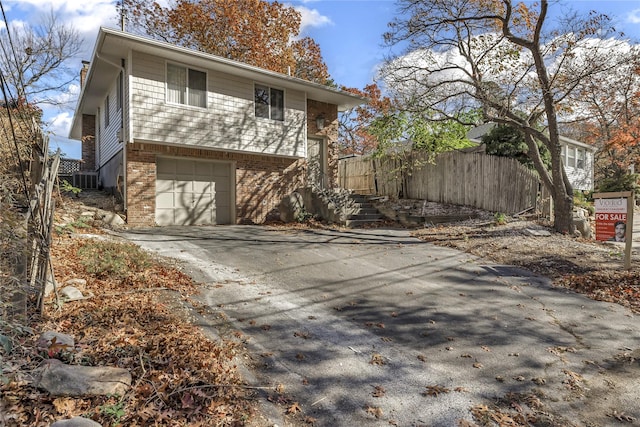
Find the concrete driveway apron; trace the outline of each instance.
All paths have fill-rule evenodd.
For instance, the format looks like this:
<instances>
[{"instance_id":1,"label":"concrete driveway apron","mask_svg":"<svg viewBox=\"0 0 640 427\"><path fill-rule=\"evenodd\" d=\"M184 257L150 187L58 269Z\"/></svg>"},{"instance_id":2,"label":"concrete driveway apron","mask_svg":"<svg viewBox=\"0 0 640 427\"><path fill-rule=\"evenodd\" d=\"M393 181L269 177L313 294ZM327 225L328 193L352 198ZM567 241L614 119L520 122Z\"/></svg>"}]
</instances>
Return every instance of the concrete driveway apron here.
<instances>
[{"instance_id":1,"label":"concrete driveway apron","mask_svg":"<svg viewBox=\"0 0 640 427\"><path fill-rule=\"evenodd\" d=\"M243 331L256 366L254 385L284 386L284 392L321 426L456 426L461 419L471 420L471 407L493 401L510 392L544 394L547 410L577 425L611 425L611 414L622 413L640 420L640 395L637 354L640 344L640 325L636 316L618 305L594 301L574 293L550 287L547 280L508 266L491 265L466 253L435 246L410 237L407 230L379 229L338 231L298 229L286 230L257 226L222 226L214 227L169 227L127 231L121 235L145 248L182 261L188 273L203 283L201 300L211 308L206 325Z\"/></svg>"}]
</instances>

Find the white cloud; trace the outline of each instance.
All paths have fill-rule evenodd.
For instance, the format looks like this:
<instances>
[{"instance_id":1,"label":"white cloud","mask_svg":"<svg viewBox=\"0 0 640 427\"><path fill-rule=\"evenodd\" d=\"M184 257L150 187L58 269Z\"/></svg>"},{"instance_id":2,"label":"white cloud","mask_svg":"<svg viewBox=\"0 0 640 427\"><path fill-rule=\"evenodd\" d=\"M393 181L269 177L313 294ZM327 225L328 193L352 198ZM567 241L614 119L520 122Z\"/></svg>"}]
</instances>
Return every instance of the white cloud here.
<instances>
[{"instance_id":1,"label":"white cloud","mask_svg":"<svg viewBox=\"0 0 640 427\"><path fill-rule=\"evenodd\" d=\"M329 17L323 15L316 9L310 9L306 7L302 6L296 6L295 9L297 11L301 14L301 33L304 33L305 30L312 27L321 27L334 24Z\"/></svg>"},{"instance_id":2,"label":"white cloud","mask_svg":"<svg viewBox=\"0 0 640 427\"><path fill-rule=\"evenodd\" d=\"M53 135L60 137L67 137L71 126L72 120L72 114L68 111L63 111L52 117L46 120L47 122L47 126L45 130Z\"/></svg>"},{"instance_id":3,"label":"white cloud","mask_svg":"<svg viewBox=\"0 0 640 427\"><path fill-rule=\"evenodd\" d=\"M627 20L627 22L634 24L640 24L640 9L636 9L628 13Z\"/></svg>"}]
</instances>

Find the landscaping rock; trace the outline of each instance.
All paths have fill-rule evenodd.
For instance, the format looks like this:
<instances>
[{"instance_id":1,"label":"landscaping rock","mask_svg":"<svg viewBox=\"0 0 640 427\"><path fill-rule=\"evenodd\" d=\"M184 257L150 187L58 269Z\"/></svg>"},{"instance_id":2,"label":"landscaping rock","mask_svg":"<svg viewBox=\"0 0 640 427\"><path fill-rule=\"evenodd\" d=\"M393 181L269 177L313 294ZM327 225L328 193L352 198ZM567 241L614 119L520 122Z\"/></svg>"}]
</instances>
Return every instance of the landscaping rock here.
<instances>
[{"instance_id":1,"label":"landscaping rock","mask_svg":"<svg viewBox=\"0 0 640 427\"><path fill-rule=\"evenodd\" d=\"M575 227L576 231L580 233L580 237L587 238L592 238L592 231L590 223L587 217L581 218L575 218L575 216L573 220Z\"/></svg>"},{"instance_id":2,"label":"landscaping rock","mask_svg":"<svg viewBox=\"0 0 640 427\"><path fill-rule=\"evenodd\" d=\"M75 417L73 418L64 420L60 420L53 423L50 427L102 427L99 423L89 419L81 417Z\"/></svg>"},{"instance_id":3,"label":"landscaping rock","mask_svg":"<svg viewBox=\"0 0 640 427\"><path fill-rule=\"evenodd\" d=\"M125 220L121 216L114 212L107 211L100 209L98 209L95 216L95 219L100 220L106 224L113 226L121 226L125 225Z\"/></svg>"},{"instance_id":4,"label":"landscaping rock","mask_svg":"<svg viewBox=\"0 0 640 427\"><path fill-rule=\"evenodd\" d=\"M78 287L78 286L82 287L86 286L87 282L85 279L79 278L72 278L74 279L70 279L65 282L65 285Z\"/></svg>"},{"instance_id":5,"label":"landscaping rock","mask_svg":"<svg viewBox=\"0 0 640 427\"><path fill-rule=\"evenodd\" d=\"M56 359L51 359L44 362L43 366L37 372L40 378L38 387L45 390L53 396L72 396L77 397L86 396L123 395L130 388L132 379L130 373L124 369L112 367L94 367L74 365L67 365Z\"/></svg>"},{"instance_id":6,"label":"landscaping rock","mask_svg":"<svg viewBox=\"0 0 640 427\"><path fill-rule=\"evenodd\" d=\"M522 231L525 235L542 237L546 237L551 236L551 232L547 230L541 229L527 228Z\"/></svg>"},{"instance_id":7,"label":"landscaping rock","mask_svg":"<svg viewBox=\"0 0 640 427\"><path fill-rule=\"evenodd\" d=\"M45 331L39 338L36 345L38 349L43 350L48 350L52 344L55 337L55 344L57 345L68 346L68 350L73 350L75 346L75 342L73 337L69 335L54 331Z\"/></svg>"},{"instance_id":8,"label":"landscaping rock","mask_svg":"<svg viewBox=\"0 0 640 427\"><path fill-rule=\"evenodd\" d=\"M61 297L64 301L75 301L84 299L84 296L80 290L73 286L65 286L65 287L61 289L60 293Z\"/></svg>"}]
</instances>

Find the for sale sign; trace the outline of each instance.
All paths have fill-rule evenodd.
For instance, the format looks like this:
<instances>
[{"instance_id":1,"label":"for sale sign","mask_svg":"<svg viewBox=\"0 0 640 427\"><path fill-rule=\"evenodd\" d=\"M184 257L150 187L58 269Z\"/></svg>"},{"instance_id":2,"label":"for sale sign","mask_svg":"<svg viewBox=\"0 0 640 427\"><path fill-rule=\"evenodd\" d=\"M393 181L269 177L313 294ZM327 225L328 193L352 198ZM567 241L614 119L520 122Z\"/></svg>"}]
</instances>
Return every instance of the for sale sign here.
<instances>
[{"instance_id":1,"label":"for sale sign","mask_svg":"<svg viewBox=\"0 0 640 427\"><path fill-rule=\"evenodd\" d=\"M603 241L610 241L625 242L627 218L627 211L628 207L626 198L600 198L594 200L596 225L596 240Z\"/></svg>"}]
</instances>

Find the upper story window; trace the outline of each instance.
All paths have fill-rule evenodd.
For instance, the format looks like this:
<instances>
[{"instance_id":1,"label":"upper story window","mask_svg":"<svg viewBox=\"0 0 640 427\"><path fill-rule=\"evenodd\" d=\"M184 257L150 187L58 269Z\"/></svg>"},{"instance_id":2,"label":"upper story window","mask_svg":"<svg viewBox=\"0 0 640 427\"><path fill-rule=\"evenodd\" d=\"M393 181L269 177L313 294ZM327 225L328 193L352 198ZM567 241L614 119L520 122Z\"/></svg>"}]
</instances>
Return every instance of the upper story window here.
<instances>
[{"instance_id":1,"label":"upper story window","mask_svg":"<svg viewBox=\"0 0 640 427\"><path fill-rule=\"evenodd\" d=\"M255 116L280 121L284 121L284 94L283 90L271 88L263 85L256 84L254 93L255 105Z\"/></svg>"},{"instance_id":2,"label":"upper story window","mask_svg":"<svg viewBox=\"0 0 640 427\"><path fill-rule=\"evenodd\" d=\"M201 71L195 70L174 64L167 64L167 92L166 96L167 102L206 108L206 73Z\"/></svg>"}]
</instances>

